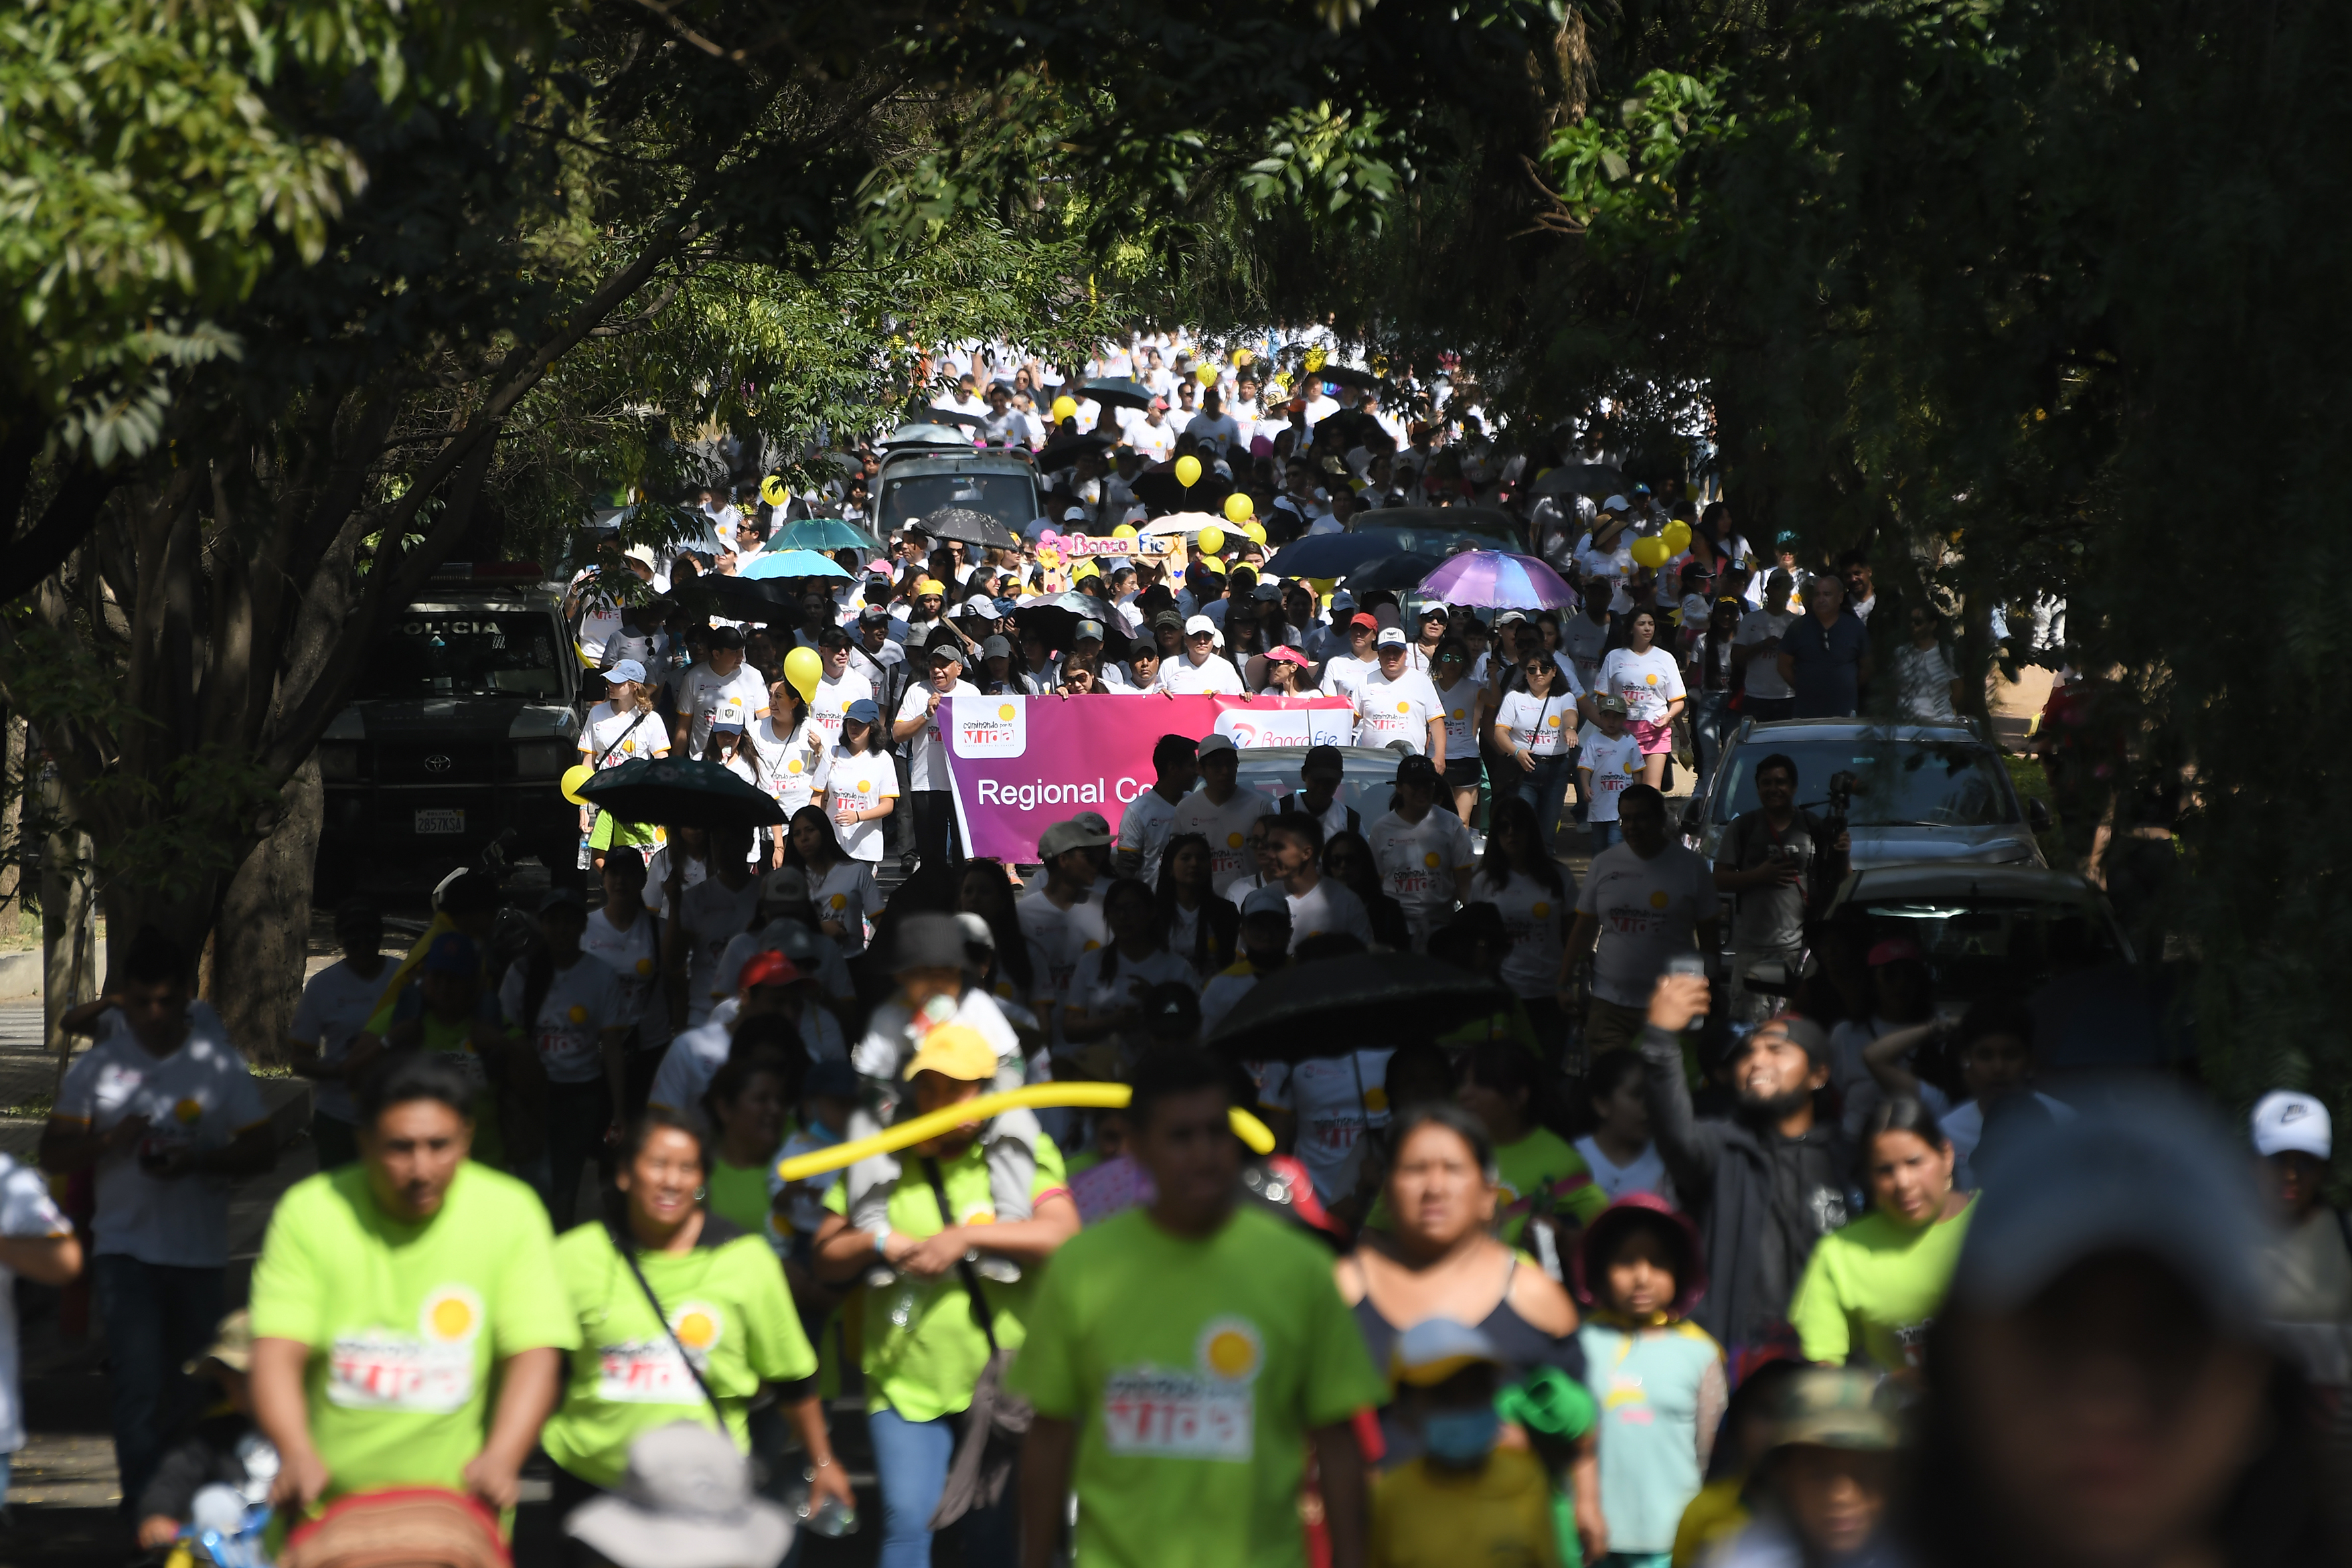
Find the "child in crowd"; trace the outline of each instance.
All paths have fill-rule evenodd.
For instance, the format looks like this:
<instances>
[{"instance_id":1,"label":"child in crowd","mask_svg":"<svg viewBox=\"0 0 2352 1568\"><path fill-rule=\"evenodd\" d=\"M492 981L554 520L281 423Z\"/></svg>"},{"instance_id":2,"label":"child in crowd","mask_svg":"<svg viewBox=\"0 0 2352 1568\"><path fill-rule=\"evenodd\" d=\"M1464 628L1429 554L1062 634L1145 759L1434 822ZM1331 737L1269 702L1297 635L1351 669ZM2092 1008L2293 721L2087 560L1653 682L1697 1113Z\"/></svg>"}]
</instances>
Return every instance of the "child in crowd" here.
<instances>
[{"instance_id":1,"label":"child in crowd","mask_svg":"<svg viewBox=\"0 0 2352 1568\"><path fill-rule=\"evenodd\" d=\"M843 1141L851 1117L857 1106L858 1085L855 1069L844 1059L822 1059L811 1063L803 1084L799 1119L781 1149L778 1163L833 1147ZM787 1184L772 1170L770 1179L772 1206L789 1220L793 1237L787 1258L803 1271L808 1268L811 1240L824 1220L824 1194L838 1175L831 1171L803 1182Z\"/></svg>"},{"instance_id":2,"label":"child in crowd","mask_svg":"<svg viewBox=\"0 0 2352 1568\"><path fill-rule=\"evenodd\" d=\"M1587 823L1595 854L1621 841L1617 806L1624 787L1642 779L1643 772L1639 740L1627 729L1628 709L1622 697L1605 693L1593 700L1593 720L1580 733L1577 768L1580 788L1587 804Z\"/></svg>"},{"instance_id":3,"label":"child in crowd","mask_svg":"<svg viewBox=\"0 0 2352 1568\"><path fill-rule=\"evenodd\" d=\"M1606 1051L1594 1060L1583 1082L1593 1130L1573 1144L1592 1174L1593 1183L1610 1202L1636 1191L1648 1191L1674 1202L1673 1184L1652 1137L1648 1104L1641 1058L1636 1050L1622 1048Z\"/></svg>"},{"instance_id":4,"label":"child in crowd","mask_svg":"<svg viewBox=\"0 0 2352 1568\"><path fill-rule=\"evenodd\" d=\"M1705 1484L1685 1510L1675 1535L1671 1568L1691 1568L1702 1560L1717 1542L1743 1529L1750 1516L1744 1496L1751 1478L1771 1449L1781 1387L1801 1366L1796 1361L1782 1358L1765 1361L1746 1373L1732 1394L1717 1436Z\"/></svg>"},{"instance_id":5,"label":"child in crowd","mask_svg":"<svg viewBox=\"0 0 2352 1568\"><path fill-rule=\"evenodd\" d=\"M278 1453L255 1422L248 1383L253 1335L248 1312L242 1309L226 1316L196 1368L219 1386L219 1405L198 1419L179 1443L168 1449L137 1500L139 1545L151 1552L170 1544L189 1521L196 1492L210 1485L234 1488L248 1505L266 1501L279 1468Z\"/></svg>"},{"instance_id":6,"label":"child in crowd","mask_svg":"<svg viewBox=\"0 0 2352 1568\"><path fill-rule=\"evenodd\" d=\"M1502 1422L1495 1405L1501 1378L1500 1356L1486 1334L1449 1319L1429 1319L1399 1335L1389 1369L1400 1390L1405 1417L1419 1432L1425 1450L1375 1482L1368 1563L1371 1568L1452 1568L1467 1563L1559 1568L1560 1558L1547 1475L1539 1460L1524 1447L1497 1447Z\"/></svg>"},{"instance_id":7,"label":"child in crowd","mask_svg":"<svg viewBox=\"0 0 2352 1568\"><path fill-rule=\"evenodd\" d=\"M1723 1352L1685 1314L1706 1288L1699 1237L1691 1222L1654 1194L1635 1191L1611 1205L1588 1227L1576 1262L1577 1294L1595 1312L1579 1330L1590 1385L1601 1405L1599 1458L1601 1512L1607 1523L1611 1563L1628 1568L1664 1568L1685 1508L1699 1491L1728 1395Z\"/></svg>"},{"instance_id":8,"label":"child in crowd","mask_svg":"<svg viewBox=\"0 0 2352 1568\"><path fill-rule=\"evenodd\" d=\"M1706 1559L1712 1568L1778 1568L1795 1563L1835 1563L1846 1568L1879 1568L1897 1561L1884 1534L1898 1460L1899 1424L1885 1404L1877 1374L1860 1369L1807 1367L1790 1375L1782 1390L1771 1447L1749 1488L1756 1518Z\"/></svg>"}]
</instances>

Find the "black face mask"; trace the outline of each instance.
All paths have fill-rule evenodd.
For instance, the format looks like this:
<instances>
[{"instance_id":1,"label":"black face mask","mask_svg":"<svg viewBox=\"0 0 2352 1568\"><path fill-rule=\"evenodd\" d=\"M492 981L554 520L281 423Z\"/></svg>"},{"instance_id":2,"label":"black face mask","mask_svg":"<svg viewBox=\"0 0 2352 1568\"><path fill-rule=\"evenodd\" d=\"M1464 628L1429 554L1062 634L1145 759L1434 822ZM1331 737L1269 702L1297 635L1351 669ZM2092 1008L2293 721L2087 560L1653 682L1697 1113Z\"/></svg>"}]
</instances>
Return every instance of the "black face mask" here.
<instances>
[{"instance_id":1,"label":"black face mask","mask_svg":"<svg viewBox=\"0 0 2352 1568\"><path fill-rule=\"evenodd\" d=\"M1741 1121L1756 1127L1772 1127L1799 1111L1811 1100L1813 1090L1799 1087L1777 1096L1759 1099L1742 1094L1738 1100L1738 1114Z\"/></svg>"}]
</instances>

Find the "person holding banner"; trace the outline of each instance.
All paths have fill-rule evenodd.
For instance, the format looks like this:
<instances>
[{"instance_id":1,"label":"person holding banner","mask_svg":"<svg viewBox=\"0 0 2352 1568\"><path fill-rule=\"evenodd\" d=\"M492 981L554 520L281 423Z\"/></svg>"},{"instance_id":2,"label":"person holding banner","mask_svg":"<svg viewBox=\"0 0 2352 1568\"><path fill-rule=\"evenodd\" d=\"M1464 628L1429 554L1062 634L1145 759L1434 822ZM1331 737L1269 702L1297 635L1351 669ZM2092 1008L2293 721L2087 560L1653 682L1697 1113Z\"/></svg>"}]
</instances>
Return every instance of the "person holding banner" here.
<instances>
[{"instance_id":1,"label":"person holding banner","mask_svg":"<svg viewBox=\"0 0 2352 1568\"><path fill-rule=\"evenodd\" d=\"M1357 721L1356 745L1370 748L1386 748L1401 739L1415 744L1441 772L1446 764L1445 710L1426 673L1407 667L1411 645L1402 628L1392 626L1381 629L1373 640L1379 667L1362 679L1354 694Z\"/></svg>"},{"instance_id":2,"label":"person holding banner","mask_svg":"<svg viewBox=\"0 0 2352 1568\"><path fill-rule=\"evenodd\" d=\"M1173 695L1245 695L1244 688L1236 668L1215 650L1219 631L1208 616L1196 614L1184 623L1184 657L1163 664L1160 673L1160 689Z\"/></svg>"},{"instance_id":3,"label":"person holding banner","mask_svg":"<svg viewBox=\"0 0 2352 1568\"><path fill-rule=\"evenodd\" d=\"M1117 840L1117 868L1122 876L1139 876L1148 883L1157 884L1162 851L1171 833L1175 810L1201 776L1193 741L1179 734L1163 734L1155 744L1152 758L1156 776L1152 786L1137 796L1122 816Z\"/></svg>"},{"instance_id":4,"label":"person holding banner","mask_svg":"<svg viewBox=\"0 0 2352 1568\"><path fill-rule=\"evenodd\" d=\"M1199 833L1208 841L1213 856L1212 884L1220 898L1255 867L1247 845L1251 825L1273 813L1273 804L1261 793L1238 788L1238 752L1230 736L1213 733L1202 739L1197 751L1203 788L1184 796L1171 816L1171 834Z\"/></svg>"},{"instance_id":5,"label":"person holding banner","mask_svg":"<svg viewBox=\"0 0 2352 1568\"><path fill-rule=\"evenodd\" d=\"M977 689L961 679L963 657L961 646L953 637L934 637L926 654L930 679L909 689L898 713L892 734L897 741L911 742L908 788L913 805L916 850L921 863L945 865L961 858L961 844L956 829L952 792L940 737L939 714L943 703L959 695L979 695Z\"/></svg>"}]
</instances>

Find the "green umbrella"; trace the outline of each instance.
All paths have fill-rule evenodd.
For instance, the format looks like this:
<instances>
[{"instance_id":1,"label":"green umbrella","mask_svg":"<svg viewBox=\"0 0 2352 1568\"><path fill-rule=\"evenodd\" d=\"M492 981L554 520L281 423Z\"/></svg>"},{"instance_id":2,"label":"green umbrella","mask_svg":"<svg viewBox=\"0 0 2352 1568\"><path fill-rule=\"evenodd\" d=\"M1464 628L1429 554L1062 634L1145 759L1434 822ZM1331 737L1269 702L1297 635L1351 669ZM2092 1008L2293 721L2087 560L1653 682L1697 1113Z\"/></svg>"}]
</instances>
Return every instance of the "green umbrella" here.
<instances>
[{"instance_id":1,"label":"green umbrella","mask_svg":"<svg viewBox=\"0 0 2352 1568\"><path fill-rule=\"evenodd\" d=\"M845 548L856 549L876 555L882 554L882 546L871 534L843 520L831 518L810 518L790 523L767 543L769 549L829 552Z\"/></svg>"},{"instance_id":2,"label":"green umbrella","mask_svg":"<svg viewBox=\"0 0 2352 1568\"><path fill-rule=\"evenodd\" d=\"M581 796L621 821L706 828L772 826L785 820L779 802L718 763L662 757L634 759L600 772L578 787Z\"/></svg>"}]
</instances>

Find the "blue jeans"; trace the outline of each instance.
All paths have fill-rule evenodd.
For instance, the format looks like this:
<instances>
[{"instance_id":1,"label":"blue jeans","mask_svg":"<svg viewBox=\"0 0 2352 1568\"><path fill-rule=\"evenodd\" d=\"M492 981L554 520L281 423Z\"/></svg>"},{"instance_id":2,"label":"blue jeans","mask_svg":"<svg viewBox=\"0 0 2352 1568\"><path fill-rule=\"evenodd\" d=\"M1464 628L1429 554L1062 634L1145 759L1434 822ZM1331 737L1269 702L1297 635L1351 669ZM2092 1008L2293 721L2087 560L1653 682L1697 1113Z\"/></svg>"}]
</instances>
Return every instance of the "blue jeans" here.
<instances>
[{"instance_id":1,"label":"blue jeans","mask_svg":"<svg viewBox=\"0 0 2352 1568\"><path fill-rule=\"evenodd\" d=\"M1694 796L1703 799L1723 751L1726 735L1732 726L1726 707L1731 693L1727 690L1700 693L1695 700L1691 718L1691 729L1696 762L1696 781L1694 787Z\"/></svg>"},{"instance_id":2,"label":"blue jeans","mask_svg":"<svg viewBox=\"0 0 2352 1568\"><path fill-rule=\"evenodd\" d=\"M1615 818L1605 821L1589 821L1587 825L1591 842L1592 853L1596 855L1613 845L1623 841L1619 823Z\"/></svg>"},{"instance_id":3,"label":"blue jeans","mask_svg":"<svg viewBox=\"0 0 2352 1568\"><path fill-rule=\"evenodd\" d=\"M124 1509L131 1511L167 1448L197 1407L196 1389L181 1367L210 1345L223 1313L224 1268L150 1265L124 1253L95 1256L90 1264L95 1302L104 1330L110 1383L110 1417Z\"/></svg>"},{"instance_id":4,"label":"blue jeans","mask_svg":"<svg viewBox=\"0 0 2352 1568\"><path fill-rule=\"evenodd\" d=\"M953 1416L920 1422L909 1421L887 1407L867 1415L884 1514L877 1568L929 1568L932 1539L927 1524L942 1493L961 1423ZM1017 1475L994 1507L972 1509L954 1526L961 1533L963 1568L1009 1568L1015 1562Z\"/></svg>"},{"instance_id":5,"label":"blue jeans","mask_svg":"<svg viewBox=\"0 0 2352 1568\"><path fill-rule=\"evenodd\" d=\"M1509 764L1517 777L1517 794L1533 808L1546 854L1550 854L1567 793L1569 780L1573 777L1576 752L1570 749L1549 756L1535 756L1533 771L1521 771L1515 762Z\"/></svg>"}]
</instances>

